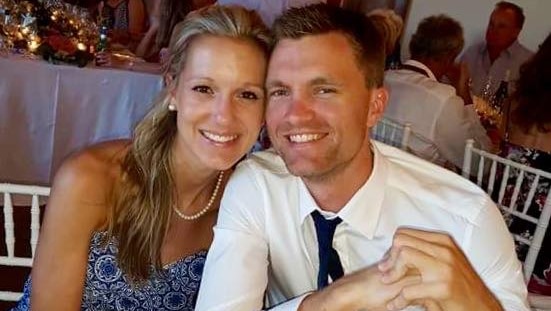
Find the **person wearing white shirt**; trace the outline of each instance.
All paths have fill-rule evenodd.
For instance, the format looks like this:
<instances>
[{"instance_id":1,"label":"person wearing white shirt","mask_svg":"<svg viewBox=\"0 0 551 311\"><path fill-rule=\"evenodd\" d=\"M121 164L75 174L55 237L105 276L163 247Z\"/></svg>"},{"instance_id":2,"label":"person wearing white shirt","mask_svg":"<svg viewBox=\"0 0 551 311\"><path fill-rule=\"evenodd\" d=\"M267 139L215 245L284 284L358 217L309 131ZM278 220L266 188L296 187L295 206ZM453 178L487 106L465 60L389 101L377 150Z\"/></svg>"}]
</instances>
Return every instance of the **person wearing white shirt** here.
<instances>
[{"instance_id":1,"label":"person wearing white shirt","mask_svg":"<svg viewBox=\"0 0 551 311\"><path fill-rule=\"evenodd\" d=\"M494 94L502 80L506 79L507 73L509 71L509 81L514 81L518 80L520 66L532 56L534 53L519 43L518 38L523 26L525 19L523 9L516 4L504 1L500 1L496 5L491 14L485 36L485 42L476 43L468 48L461 57L461 60L467 64L472 81L472 90L475 95L483 95L485 89L488 87L487 93Z\"/></svg>"},{"instance_id":2,"label":"person wearing white shirt","mask_svg":"<svg viewBox=\"0 0 551 311\"><path fill-rule=\"evenodd\" d=\"M286 10L293 7L299 7L304 6L315 3L326 2L326 0L219 0L216 2L220 5L239 5L251 10L255 10L261 17L266 25L271 26L276 18L280 15Z\"/></svg>"},{"instance_id":3,"label":"person wearing white shirt","mask_svg":"<svg viewBox=\"0 0 551 311\"><path fill-rule=\"evenodd\" d=\"M370 141L370 130L382 116L388 94L383 85L384 58L381 38L365 15L323 5L288 10L273 26L277 42L270 61L266 84L268 99L266 123L275 151L258 152L237 167L225 190L213 241L206 262L196 310L294 310L425 310L528 310L521 266L515 255L513 241L495 205L479 188L455 174L397 149Z\"/></svg>"},{"instance_id":4,"label":"person wearing white shirt","mask_svg":"<svg viewBox=\"0 0 551 311\"><path fill-rule=\"evenodd\" d=\"M457 95L464 90L468 91L468 87L457 82L457 90L452 86L438 81L454 66L454 60L462 49L464 44L462 27L458 22L444 15L426 17L420 23L410 42L409 47L412 59L407 61L399 70L390 70L385 73L385 83L388 87L390 94L389 103L385 112L386 117L401 123L409 122L414 133L411 137L409 147L416 155L440 165L448 167L461 167L463 162L465 141L470 138L475 139L478 147L487 150L491 147L491 143L472 105L465 105L464 99ZM469 101L471 95L465 94L466 100Z\"/></svg>"}]
</instances>

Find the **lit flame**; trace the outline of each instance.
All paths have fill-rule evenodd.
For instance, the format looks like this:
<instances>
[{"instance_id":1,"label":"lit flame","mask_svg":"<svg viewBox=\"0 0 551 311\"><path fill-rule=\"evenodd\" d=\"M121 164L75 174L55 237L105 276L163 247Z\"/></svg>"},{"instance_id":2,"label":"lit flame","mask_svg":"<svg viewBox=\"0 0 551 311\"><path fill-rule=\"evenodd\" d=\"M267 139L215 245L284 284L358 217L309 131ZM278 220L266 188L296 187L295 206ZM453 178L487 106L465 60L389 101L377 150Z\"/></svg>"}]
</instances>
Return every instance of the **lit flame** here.
<instances>
[{"instance_id":1,"label":"lit flame","mask_svg":"<svg viewBox=\"0 0 551 311\"><path fill-rule=\"evenodd\" d=\"M87 49L86 45L81 42L80 41L77 45L77 49L83 51L85 51Z\"/></svg>"},{"instance_id":2,"label":"lit flame","mask_svg":"<svg viewBox=\"0 0 551 311\"><path fill-rule=\"evenodd\" d=\"M33 40L29 42L28 43L28 47L31 52L35 51L38 47L39 45L38 41Z\"/></svg>"}]
</instances>

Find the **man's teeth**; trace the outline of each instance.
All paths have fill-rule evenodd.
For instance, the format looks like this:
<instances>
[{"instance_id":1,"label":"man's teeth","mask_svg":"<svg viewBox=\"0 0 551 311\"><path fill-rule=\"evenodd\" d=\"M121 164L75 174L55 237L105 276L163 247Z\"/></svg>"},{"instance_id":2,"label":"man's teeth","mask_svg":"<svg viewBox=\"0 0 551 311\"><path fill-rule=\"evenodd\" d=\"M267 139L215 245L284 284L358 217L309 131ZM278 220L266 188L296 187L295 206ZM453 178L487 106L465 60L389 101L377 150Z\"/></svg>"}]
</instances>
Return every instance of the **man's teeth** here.
<instances>
[{"instance_id":1,"label":"man's teeth","mask_svg":"<svg viewBox=\"0 0 551 311\"><path fill-rule=\"evenodd\" d=\"M323 136L320 134L300 134L296 135L290 135L289 138L291 142L298 143L302 143L314 141L319 139Z\"/></svg>"},{"instance_id":2,"label":"man's teeth","mask_svg":"<svg viewBox=\"0 0 551 311\"><path fill-rule=\"evenodd\" d=\"M203 130L203 135L207 138L213 141L223 143L231 141L237 138L239 136L235 135L220 135L204 131Z\"/></svg>"}]
</instances>

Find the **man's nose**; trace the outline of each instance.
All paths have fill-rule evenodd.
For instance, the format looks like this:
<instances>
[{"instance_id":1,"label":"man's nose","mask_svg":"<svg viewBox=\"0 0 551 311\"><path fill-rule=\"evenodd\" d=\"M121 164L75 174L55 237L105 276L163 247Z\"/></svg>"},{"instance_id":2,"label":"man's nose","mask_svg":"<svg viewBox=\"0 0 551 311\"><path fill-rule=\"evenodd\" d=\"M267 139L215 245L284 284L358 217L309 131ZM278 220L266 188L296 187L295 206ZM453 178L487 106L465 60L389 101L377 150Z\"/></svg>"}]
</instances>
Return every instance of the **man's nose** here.
<instances>
[{"instance_id":1,"label":"man's nose","mask_svg":"<svg viewBox=\"0 0 551 311\"><path fill-rule=\"evenodd\" d=\"M313 106L312 105L313 103L310 97L303 95L297 95L292 98L287 111L287 118L291 121L300 121L309 120L313 118L314 114Z\"/></svg>"}]
</instances>

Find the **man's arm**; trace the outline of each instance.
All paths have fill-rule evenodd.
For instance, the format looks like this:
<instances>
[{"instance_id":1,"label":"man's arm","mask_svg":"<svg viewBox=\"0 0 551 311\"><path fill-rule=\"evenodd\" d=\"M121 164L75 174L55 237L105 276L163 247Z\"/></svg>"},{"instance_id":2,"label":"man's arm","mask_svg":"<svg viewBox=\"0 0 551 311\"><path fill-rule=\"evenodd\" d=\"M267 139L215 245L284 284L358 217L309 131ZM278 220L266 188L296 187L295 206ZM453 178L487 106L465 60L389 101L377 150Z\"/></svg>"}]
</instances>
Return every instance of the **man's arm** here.
<instances>
[{"instance_id":1,"label":"man's arm","mask_svg":"<svg viewBox=\"0 0 551 311\"><path fill-rule=\"evenodd\" d=\"M526 287L523 280L521 267L515 253L513 241L495 205L488 198L488 204L484 207L471 232L469 232L461 250L454 240L448 234L409 229L399 229L395 235L390 256L378 266L385 275L384 281L391 283L402 276L408 270L413 268L419 271L423 280L421 284L405 287L399 296L392 302L393 310L399 310L413 301L430 301L436 305L435 309L428 308L428 310L465 311L469 310L514 311L529 310L526 299Z\"/></svg>"},{"instance_id":2,"label":"man's arm","mask_svg":"<svg viewBox=\"0 0 551 311\"><path fill-rule=\"evenodd\" d=\"M440 153L449 161L458 167L462 167L463 161L465 143L467 139L471 138L475 139L476 143L483 149L487 149L491 144L489 139L479 121L468 111L473 106L464 106L462 100L457 96L451 96L442 109L436 123L435 134L434 141Z\"/></svg>"},{"instance_id":3,"label":"man's arm","mask_svg":"<svg viewBox=\"0 0 551 311\"><path fill-rule=\"evenodd\" d=\"M261 192L252 176L246 172L250 168L241 166L235 171L227 185L223 196L217 222L214 231L214 240L209 250L205 265L197 303L195 307L197 311L210 310L262 310L264 294L267 284L268 262L268 245L265 239L263 201Z\"/></svg>"},{"instance_id":4,"label":"man's arm","mask_svg":"<svg viewBox=\"0 0 551 311\"><path fill-rule=\"evenodd\" d=\"M446 74L451 84L456 90L456 95L462 99L465 106L472 105L473 101L471 94L470 84L471 80L469 69L467 63L462 62L451 65Z\"/></svg>"}]
</instances>

